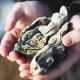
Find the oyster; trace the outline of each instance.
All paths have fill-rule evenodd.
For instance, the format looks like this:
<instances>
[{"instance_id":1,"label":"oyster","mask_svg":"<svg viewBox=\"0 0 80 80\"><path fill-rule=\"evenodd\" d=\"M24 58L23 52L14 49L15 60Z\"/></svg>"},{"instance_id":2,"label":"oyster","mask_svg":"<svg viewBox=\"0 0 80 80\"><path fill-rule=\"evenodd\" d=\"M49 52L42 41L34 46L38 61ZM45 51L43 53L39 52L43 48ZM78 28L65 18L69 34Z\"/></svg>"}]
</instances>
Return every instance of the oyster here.
<instances>
[{"instance_id":1,"label":"oyster","mask_svg":"<svg viewBox=\"0 0 80 80\"><path fill-rule=\"evenodd\" d=\"M60 62L62 58L65 54L64 55L65 47L64 45L63 45L61 40L63 35L67 32L68 28L67 9L63 6L62 6L59 12L60 13L54 13L51 18L43 17L41 17L37 19L31 24L27 26L26 27L21 33L19 40L18 38L18 43L15 44L14 50L18 52L20 55L24 55L26 57L31 57L32 59L30 67L30 72L35 75L36 74L45 73L49 70L52 65L56 66L58 63L59 62Z\"/></svg>"}]
</instances>

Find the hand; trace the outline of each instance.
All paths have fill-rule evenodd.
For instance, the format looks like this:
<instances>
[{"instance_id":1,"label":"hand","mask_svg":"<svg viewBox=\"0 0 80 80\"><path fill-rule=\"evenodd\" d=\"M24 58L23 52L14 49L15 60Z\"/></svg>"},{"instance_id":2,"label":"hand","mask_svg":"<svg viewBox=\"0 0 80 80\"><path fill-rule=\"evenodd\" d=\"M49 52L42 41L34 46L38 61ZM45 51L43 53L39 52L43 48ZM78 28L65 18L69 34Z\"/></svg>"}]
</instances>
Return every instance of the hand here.
<instances>
[{"instance_id":1,"label":"hand","mask_svg":"<svg viewBox=\"0 0 80 80\"><path fill-rule=\"evenodd\" d=\"M53 70L47 74L42 75L40 74L41 75L36 75L34 76L29 73L29 67L30 67L27 63L25 64L21 64L19 68L20 73L21 71L20 75L22 78L25 77L32 78L30 79L37 80L52 80L56 78L61 76L69 69L80 60L80 19L78 15L75 15L75 17L74 15L70 21L72 24L72 26L69 26L73 29L65 35L63 37L62 41L65 46L68 47L68 51L65 53L68 54L67 58L62 62Z\"/></svg>"},{"instance_id":2,"label":"hand","mask_svg":"<svg viewBox=\"0 0 80 80\"><path fill-rule=\"evenodd\" d=\"M6 32L1 42L0 48L0 52L2 56L6 57L11 61L15 61L15 60L19 63L24 62L24 59L17 54L19 53L17 53L13 51L12 51L14 46L17 41L18 38L21 31L25 26L26 25L30 24L32 21L38 17L46 15L44 16L47 16L51 13L46 13L51 11L49 10L48 6L42 4L37 1L28 1L26 2L20 2L15 4L9 14L7 18L7 24L5 30Z\"/></svg>"}]
</instances>

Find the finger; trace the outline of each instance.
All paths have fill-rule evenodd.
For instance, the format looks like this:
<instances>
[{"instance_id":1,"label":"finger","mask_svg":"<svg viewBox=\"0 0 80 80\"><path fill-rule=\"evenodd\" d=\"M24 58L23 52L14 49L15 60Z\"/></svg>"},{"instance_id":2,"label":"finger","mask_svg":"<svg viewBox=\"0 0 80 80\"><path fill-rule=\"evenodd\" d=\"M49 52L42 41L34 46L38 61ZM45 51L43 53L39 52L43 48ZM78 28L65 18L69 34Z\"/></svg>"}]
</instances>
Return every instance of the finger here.
<instances>
[{"instance_id":1,"label":"finger","mask_svg":"<svg viewBox=\"0 0 80 80\"><path fill-rule=\"evenodd\" d=\"M28 70L25 70L21 72L20 75L21 78L27 78L25 77L30 78L32 79L33 76L32 75Z\"/></svg>"},{"instance_id":2,"label":"finger","mask_svg":"<svg viewBox=\"0 0 80 80\"><path fill-rule=\"evenodd\" d=\"M26 17L24 16L21 17L17 22L15 26L17 28L21 30L25 28L25 26L29 24L31 22L30 19L29 20L27 14Z\"/></svg>"},{"instance_id":3,"label":"finger","mask_svg":"<svg viewBox=\"0 0 80 80\"><path fill-rule=\"evenodd\" d=\"M1 56L6 57L7 57L10 51L10 48L3 46L0 45L0 52Z\"/></svg>"},{"instance_id":4,"label":"finger","mask_svg":"<svg viewBox=\"0 0 80 80\"><path fill-rule=\"evenodd\" d=\"M49 80L51 79L47 79L49 78L45 75L35 75L34 77L33 75L33 80Z\"/></svg>"},{"instance_id":5,"label":"finger","mask_svg":"<svg viewBox=\"0 0 80 80\"><path fill-rule=\"evenodd\" d=\"M21 58L16 60L17 64L21 65L22 64L26 64L26 60L22 57L19 57Z\"/></svg>"},{"instance_id":6,"label":"finger","mask_svg":"<svg viewBox=\"0 0 80 80\"><path fill-rule=\"evenodd\" d=\"M12 62L16 61L14 60L16 59L9 57L11 56L7 56L7 59Z\"/></svg>"},{"instance_id":7,"label":"finger","mask_svg":"<svg viewBox=\"0 0 80 80\"><path fill-rule=\"evenodd\" d=\"M75 45L76 44L80 42L80 29L76 29L64 35L62 41L64 45L68 47L69 46Z\"/></svg>"},{"instance_id":8,"label":"finger","mask_svg":"<svg viewBox=\"0 0 80 80\"><path fill-rule=\"evenodd\" d=\"M14 51L11 51L9 54L8 59L16 61L18 59L20 59L20 57L18 53Z\"/></svg>"},{"instance_id":9,"label":"finger","mask_svg":"<svg viewBox=\"0 0 80 80\"><path fill-rule=\"evenodd\" d=\"M6 57L12 49L16 41L16 39L12 34L7 32L4 36L1 42L0 48L0 52L2 56Z\"/></svg>"},{"instance_id":10,"label":"finger","mask_svg":"<svg viewBox=\"0 0 80 80\"><path fill-rule=\"evenodd\" d=\"M20 64L19 71L28 70L30 69L30 64L22 64L21 66Z\"/></svg>"},{"instance_id":11,"label":"finger","mask_svg":"<svg viewBox=\"0 0 80 80\"><path fill-rule=\"evenodd\" d=\"M6 25L5 30L8 31L9 31L14 28L17 22L23 15L23 10L21 10L18 6L14 6L16 7L13 7L8 16L6 21Z\"/></svg>"},{"instance_id":12,"label":"finger","mask_svg":"<svg viewBox=\"0 0 80 80\"><path fill-rule=\"evenodd\" d=\"M80 14L78 15L74 15L71 19L70 21L72 24L73 29L79 29L80 27Z\"/></svg>"},{"instance_id":13,"label":"finger","mask_svg":"<svg viewBox=\"0 0 80 80\"><path fill-rule=\"evenodd\" d=\"M11 30L10 33L11 34L15 37L16 40L19 38L21 30L17 28L15 28Z\"/></svg>"}]
</instances>

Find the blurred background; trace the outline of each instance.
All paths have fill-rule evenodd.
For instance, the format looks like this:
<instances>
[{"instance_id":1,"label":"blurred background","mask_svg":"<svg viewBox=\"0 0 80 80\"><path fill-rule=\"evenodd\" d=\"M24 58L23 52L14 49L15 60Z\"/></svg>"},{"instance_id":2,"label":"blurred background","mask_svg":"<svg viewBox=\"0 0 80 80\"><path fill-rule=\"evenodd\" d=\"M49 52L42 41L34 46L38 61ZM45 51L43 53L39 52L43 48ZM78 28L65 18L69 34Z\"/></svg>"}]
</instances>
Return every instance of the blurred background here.
<instances>
[{"instance_id":1,"label":"blurred background","mask_svg":"<svg viewBox=\"0 0 80 80\"><path fill-rule=\"evenodd\" d=\"M21 79L19 76L18 65L15 63L8 61L7 59L0 56L0 80L30 80L28 79L23 78L25 79ZM0 0L0 42L5 32L4 30L6 22L6 18L9 13L9 12L14 4L18 1L21 1L19 0ZM57 80L80 80L80 63L76 65L72 68L72 69L67 71L65 75L64 73L64 76L60 79Z\"/></svg>"},{"instance_id":2,"label":"blurred background","mask_svg":"<svg viewBox=\"0 0 80 80\"><path fill-rule=\"evenodd\" d=\"M15 63L13 63L4 58L0 56L0 80L30 80L28 79L21 79L19 76L18 65ZM0 0L0 42L5 32L4 30L6 22L6 18L10 10L14 4L14 3L18 1L16 0Z\"/></svg>"}]
</instances>

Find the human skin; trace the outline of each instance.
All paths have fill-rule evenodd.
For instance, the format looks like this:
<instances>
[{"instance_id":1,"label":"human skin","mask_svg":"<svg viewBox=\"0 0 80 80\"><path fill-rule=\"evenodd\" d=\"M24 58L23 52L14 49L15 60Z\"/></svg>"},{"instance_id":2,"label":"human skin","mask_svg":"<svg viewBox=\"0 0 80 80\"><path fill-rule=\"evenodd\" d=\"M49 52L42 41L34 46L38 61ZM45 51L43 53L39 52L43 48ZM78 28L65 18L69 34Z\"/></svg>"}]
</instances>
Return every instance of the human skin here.
<instances>
[{"instance_id":1,"label":"human skin","mask_svg":"<svg viewBox=\"0 0 80 80\"><path fill-rule=\"evenodd\" d=\"M33 1L31 2L24 2L15 4L12 9L8 17L7 18L7 24L5 30L6 32L1 42L0 48L0 52L2 56L7 58L11 61L15 61L20 65L19 69L20 73L20 76L23 77L32 78L34 80L49 80L54 79L60 76L61 76L76 63L79 61L80 57L80 42L79 44L80 40L80 29L79 31L80 25L79 27L80 23L80 19L78 15L73 16L71 20L70 21L72 24L72 30L68 33L65 35L64 35L62 40L63 44L67 47L71 47L68 52L69 56L68 55L67 59L60 63L58 67L50 72L50 73L43 75L37 75L33 76L33 75L29 73L30 63L31 62L27 62L27 59L25 59L19 56L17 52L12 51L13 48L15 43L16 43L18 38L21 31L24 27L24 26L29 24L35 19L38 17L46 15L45 16L51 15L51 11L49 11L49 8L45 5L40 4L39 2Z\"/></svg>"},{"instance_id":2,"label":"human skin","mask_svg":"<svg viewBox=\"0 0 80 80\"><path fill-rule=\"evenodd\" d=\"M18 62L19 62L19 58L20 58L20 61L24 62L24 59L21 57L18 57L18 56L17 53L16 53L13 51L12 50L14 46L17 41L21 31L25 26L26 25L30 24L32 21L39 17L43 16L47 16L51 15L51 12L48 7L44 4L44 5L40 3L37 1L29 1L25 2L19 2L14 5L9 14L6 21L6 25L5 30L6 32L1 42L0 48L0 52L2 56L7 57L10 61L14 61L16 56L16 58L18 58L17 61ZM14 58L10 57L10 55L13 55L9 53L13 53L14 54Z\"/></svg>"},{"instance_id":3,"label":"human skin","mask_svg":"<svg viewBox=\"0 0 80 80\"><path fill-rule=\"evenodd\" d=\"M66 54L68 54L67 58L63 61L53 70L47 74L42 75L40 74L41 75L36 75L34 76L29 73L29 65L27 63L23 64L20 65L19 70L21 72L20 75L21 77L25 77L32 78L34 80L52 80L56 78L61 76L69 69L80 60L80 19L78 15L80 14L76 15L74 15L71 19L70 21L72 24L70 27L72 30L63 36L62 41L65 46L68 47L68 50Z\"/></svg>"}]
</instances>

